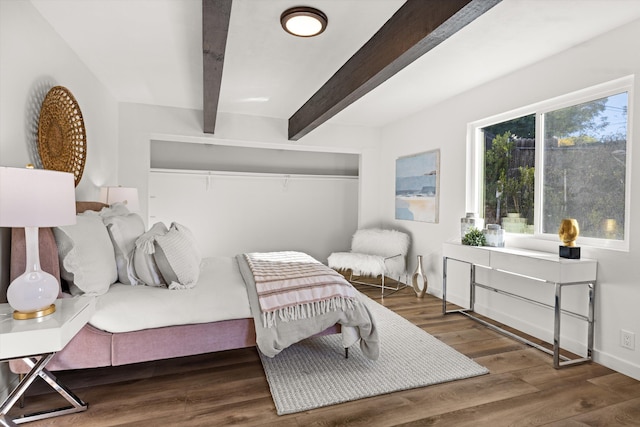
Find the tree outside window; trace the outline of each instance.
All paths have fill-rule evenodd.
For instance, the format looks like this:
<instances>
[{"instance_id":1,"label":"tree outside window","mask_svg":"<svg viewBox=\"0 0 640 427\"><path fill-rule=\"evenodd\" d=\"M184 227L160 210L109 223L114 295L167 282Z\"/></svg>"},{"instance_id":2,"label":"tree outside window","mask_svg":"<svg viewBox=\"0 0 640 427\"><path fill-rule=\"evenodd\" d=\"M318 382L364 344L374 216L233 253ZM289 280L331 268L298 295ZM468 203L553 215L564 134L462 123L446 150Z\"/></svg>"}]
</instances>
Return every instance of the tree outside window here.
<instances>
[{"instance_id":1,"label":"tree outside window","mask_svg":"<svg viewBox=\"0 0 640 427\"><path fill-rule=\"evenodd\" d=\"M624 240L627 127L627 108L628 96L625 92L607 97L549 112L544 115L544 176L542 228L543 233L554 233L562 218L576 218L580 226L580 236L619 240Z\"/></svg>"}]
</instances>

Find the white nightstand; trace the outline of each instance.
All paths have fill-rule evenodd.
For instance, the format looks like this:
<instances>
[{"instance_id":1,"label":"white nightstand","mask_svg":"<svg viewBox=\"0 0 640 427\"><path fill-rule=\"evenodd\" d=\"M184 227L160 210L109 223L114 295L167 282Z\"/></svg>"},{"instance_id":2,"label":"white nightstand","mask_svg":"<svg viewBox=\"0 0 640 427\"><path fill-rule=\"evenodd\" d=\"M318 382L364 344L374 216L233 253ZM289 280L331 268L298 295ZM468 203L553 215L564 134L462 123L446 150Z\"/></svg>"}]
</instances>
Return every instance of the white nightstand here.
<instances>
[{"instance_id":1,"label":"white nightstand","mask_svg":"<svg viewBox=\"0 0 640 427\"><path fill-rule=\"evenodd\" d=\"M26 320L13 320L12 315L12 308L7 304L0 304L0 361L22 358L31 368L18 385L9 395L0 407L0 426L14 426L21 423L77 412L85 411L89 406L57 380L55 376L45 369L46 365L56 353L64 348L67 344L89 320L94 313L95 305L95 299L91 297L75 297L55 300L56 312L43 318ZM50 411L22 416L13 420L7 416L8 412L15 404L38 376L42 378L55 390L72 405L56 409ZM35 358L40 355L39 361Z\"/></svg>"}]
</instances>

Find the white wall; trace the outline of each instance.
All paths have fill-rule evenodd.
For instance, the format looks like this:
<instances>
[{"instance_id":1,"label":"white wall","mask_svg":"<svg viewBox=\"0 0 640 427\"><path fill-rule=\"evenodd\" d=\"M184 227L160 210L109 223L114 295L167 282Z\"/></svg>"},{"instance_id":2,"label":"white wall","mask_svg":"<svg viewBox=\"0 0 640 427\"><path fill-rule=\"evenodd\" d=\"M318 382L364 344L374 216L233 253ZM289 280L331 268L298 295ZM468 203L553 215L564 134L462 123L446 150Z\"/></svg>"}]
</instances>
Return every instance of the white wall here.
<instances>
[{"instance_id":1,"label":"white wall","mask_svg":"<svg viewBox=\"0 0 640 427\"><path fill-rule=\"evenodd\" d=\"M104 183L115 179L117 175L117 103L108 91L87 68L28 1L1 1L0 6L0 58L2 65L0 72L0 165L22 167L29 163L39 164L39 160L34 149L37 133L37 123L41 103L49 89L56 85L65 86L72 92L82 110L87 136L87 156L83 177L77 189L78 200L95 200L98 194L98 188Z\"/></svg>"},{"instance_id":2,"label":"white wall","mask_svg":"<svg viewBox=\"0 0 640 427\"><path fill-rule=\"evenodd\" d=\"M413 236L412 258L419 253L426 256L430 292L440 296L442 282L441 245L443 241L459 238L459 222L465 211L465 185L466 127L468 123L624 76L640 73L640 57L637 53L640 36L640 20L466 93L384 128L382 134L382 158L380 182L365 182L364 193L373 193L380 187L381 222L408 230ZM583 257L599 259L596 309L595 360L640 380L640 311L637 306L640 299L640 275L637 268L637 261L640 257L640 229L634 220L640 216L640 197L632 190L631 211L631 245L629 253L583 247ZM440 224L432 224L394 220L394 203L395 161L397 157L437 148L441 149ZM632 126L631 142L640 141L640 91L636 88L630 101L631 108L636 107L630 119ZM557 250L557 243L526 240L515 242L512 238L509 244L552 252ZM637 333L635 351L622 348L619 344L620 328ZM632 189L640 185L640 150L632 150L632 163L637 166L632 170L630 184ZM502 313L505 318L517 317L519 313L510 312L509 304L497 302L490 308ZM533 326L531 333L536 333L535 326L541 320L534 315L523 322Z\"/></svg>"},{"instance_id":3,"label":"white wall","mask_svg":"<svg viewBox=\"0 0 640 427\"><path fill-rule=\"evenodd\" d=\"M117 104L114 98L86 67L28 1L0 1L0 166L24 167L28 163L39 164L36 147L37 123L41 103L48 90L55 85L65 86L71 91L79 104L84 118L87 135L87 157L83 177L76 191L78 200L96 200L99 186L105 181L114 180L117 175ZM8 278L8 255L7 245L8 233L4 232L0 234L0 292L4 295ZM0 366L0 397L7 391L9 379L5 364Z\"/></svg>"},{"instance_id":4,"label":"white wall","mask_svg":"<svg viewBox=\"0 0 640 427\"><path fill-rule=\"evenodd\" d=\"M138 187L143 218L147 218L148 176L150 164L150 140L155 139L199 143L218 144L281 149L302 149L314 151L327 151L357 153L361 154L360 180L377 180L377 166L379 155L380 134L378 130L358 127L336 126L328 125L314 131L297 142L287 141L287 124L286 120L218 113L215 135L202 134L202 111L125 103L119 107L119 185ZM375 225L380 216L376 191L365 194L360 193L358 225Z\"/></svg>"},{"instance_id":5,"label":"white wall","mask_svg":"<svg viewBox=\"0 0 640 427\"><path fill-rule=\"evenodd\" d=\"M167 226L175 221L193 230L202 256L234 256L241 253L295 250L305 252L325 263L330 253L349 249L353 232L357 227L358 179L354 177L328 177L304 175L214 173L191 171L155 170L150 173L149 223L163 222Z\"/></svg>"},{"instance_id":6,"label":"white wall","mask_svg":"<svg viewBox=\"0 0 640 427\"><path fill-rule=\"evenodd\" d=\"M305 251L323 261L332 251L347 250L350 246L350 237L359 225L375 225L379 217L377 195L373 193L358 197L358 187L363 180L377 179L377 164L379 156L379 131L357 127L329 126L319 129L297 142L287 141L287 121L283 120L218 113L215 135L202 134L202 111L133 104L120 104L119 185L137 187L139 191L142 217L146 219L151 213L147 226L159 220L168 224L182 218L200 234L201 229L217 237L214 243L200 242L206 255L226 255L255 250L282 250L286 248ZM239 192L238 187L247 183L247 178L214 178L217 188L213 193L200 185L202 181L192 177L174 177L171 184L163 177L154 177L155 187L153 195L174 198L182 210L213 209L209 224L201 213L197 215L172 210L166 202L156 203L153 210L149 210L150 181L150 140L162 140L201 144L216 144L261 148L355 153L360 155L360 180L292 179L287 193L280 190L282 184L269 179L253 179L260 189L253 197L262 200L267 193L273 196L271 202L263 205L260 218L249 219L243 209L251 209L240 196L258 191L250 186ZM185 180L193 184L193 192L186 198L176 196L176 191L168 191ZM225 203L228 209L224 212L213 208L218 203ZM311 206L316 206L314 212L303 213ZM299 214L291 216L291 209L295 208ZM344 212L347 217L340 219L339 212ZM235 217L236 221L230 221L229 215ZM226 230L219 230L223 223ZM265 230L258 233L256 227ZM326 240L329 235L335 240ZM234 187L237 193L230 193Z\"/></svg>"}]
</instances>

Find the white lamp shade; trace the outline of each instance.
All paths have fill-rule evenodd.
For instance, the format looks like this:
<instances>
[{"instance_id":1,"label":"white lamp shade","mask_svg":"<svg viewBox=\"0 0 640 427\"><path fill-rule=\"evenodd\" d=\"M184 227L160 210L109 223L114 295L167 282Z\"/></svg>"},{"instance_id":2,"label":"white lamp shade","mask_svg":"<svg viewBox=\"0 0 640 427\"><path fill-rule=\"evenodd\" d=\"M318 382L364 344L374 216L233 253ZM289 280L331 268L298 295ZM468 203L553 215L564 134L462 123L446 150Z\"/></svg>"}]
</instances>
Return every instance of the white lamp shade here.
<instances>
[{"instance_id":1,"label":"white lamp shade","mask_svg":"<svg viewBox=\"0 0 640 427\"><path fill-rule=\"evenodd\" d=\"M69 173L49 170L0 167L0 227L48 227L74 224L76 220L75 203L75 183L73 174Z\"/></svg>"},{"instance_id":2,"label":"white lamp shade","mask_svg":"<svg viewBox=\"0 0 640 427\"><path fill-rule=\"evenodd\" d=\"M109 205L119 202L125 204L130 212L138 212L140 209L138 196L138 192L136 188L115 186L113 187L101 187L100 201Z\"/></svg>"}]
</instances>

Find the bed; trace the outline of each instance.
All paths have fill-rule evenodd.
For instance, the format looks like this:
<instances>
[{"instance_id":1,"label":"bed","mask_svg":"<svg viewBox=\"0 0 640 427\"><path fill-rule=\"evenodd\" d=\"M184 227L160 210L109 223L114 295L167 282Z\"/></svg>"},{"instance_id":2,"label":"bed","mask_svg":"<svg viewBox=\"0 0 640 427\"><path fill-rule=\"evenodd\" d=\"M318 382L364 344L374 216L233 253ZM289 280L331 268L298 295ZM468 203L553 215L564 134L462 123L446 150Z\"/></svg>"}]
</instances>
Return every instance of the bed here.
<instances>
[{"instance_id":1,"label":"bed","mask_svg":"<svg viewBox=\"0 0 640 427\"><path fill-rule=\"evenodd\" d=\"M341 333L346 348L357 342L368 357L375 359L378 354L378 339L374 321L365 306L354 298L354 308L330 310L325 313L290 321L279 318L275 329L263 323L264 314L259 311L259 295L246 292L248 288L256 287L247 256L205 258L197 263L198 272L193 272L193 262L185 261L182 270L174 267L173 277L164 284L132 284L142 276L153 282L154 271L145 271L144 264L136 271L135 249L130 253L117 242L116 226L111 227L105 223L113 250L115 273L108 268L110 276L115 274L116 280L97 293L83 282L83 289L78 289L78 284L87 278L78 271L68 290L73 294L96 294L96 311L90 321L46 367L50 370L80 369L120 365L256 346L268 356L273 357L282 349L309 336L320 334ZM39 229L41 267L58 278L64 278L68 259L62 254L71 250L60 237L59 230ZM15 228L12 232L11 271L12 278L24 272L24 232ZM77 213L105 211L105 205L92 202L77 202ZM155 268L172 255L169 248L157 246ZM10 369L16 373L26 373L30 369L20 360L10 361ZM80 228L79 233L94 245L99 239ZM174 256L182 257L193 248L179 246ZM74 297L61 289L59 297L64 298ZM82 265L97 265L85 259ZM127 234L126 227L120 227L120 233ZM154 232L152 227L145 234ZM135 239L140 244L141 236Z\"/></svg>"}]
</instances>

